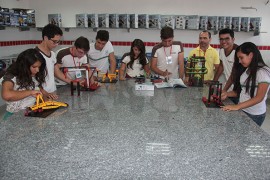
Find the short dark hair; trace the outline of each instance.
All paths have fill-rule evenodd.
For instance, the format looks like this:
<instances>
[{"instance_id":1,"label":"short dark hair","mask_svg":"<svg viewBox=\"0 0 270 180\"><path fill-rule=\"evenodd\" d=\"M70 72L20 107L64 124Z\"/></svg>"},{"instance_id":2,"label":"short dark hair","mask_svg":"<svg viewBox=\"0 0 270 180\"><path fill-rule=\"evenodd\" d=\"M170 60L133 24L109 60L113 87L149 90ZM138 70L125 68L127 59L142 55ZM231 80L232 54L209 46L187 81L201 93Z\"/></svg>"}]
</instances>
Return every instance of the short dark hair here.
<instances>
[{"instance_id":1,"label":"short dark hair","mask_svg":"<svg viewBox=\"0 0 270 180\"><path fill-rule=\"evenodd\" d=\"M86 38L82 36L78 38L75 40L74 46L77 48L82 49L87 52L88 52L90 48L89 44L89 40Z\"/></svg>"},{"instance_id":2,"label":"short dark hair","mask_svg":"<svg viewBox=\"0 0 270 180\"><path fill-rule=\"evenodd\" d=\"M224 34L229 34L233 39L234 37L234 31L231 29L226 28L224 29L223 29L219 31L219 35Z\"/></svg>"},{"instance_id":3,"label":"short dark hair","mask_svg":"<svg viewBox=\"0 0 270 180\"><path fill-rule=\"evenodd\" d=\"M109 32L106 30L100 30L97 32L96 39L96 40L99 39L102 41L108 41L109 39Z\"/></svg>"},{"instance_id":4,"label":"short dark hair","mask_svg":"<svg viewBox=\"0 0 270 180\"><path fill-rule=\"evenodd\" d=\"M42 31L42 38L43 40L46 35L50 40L52 38L56 35L58 35L62 36L63 34L62 30L57 26L53 24L49 24L45 26L44 27Z\"/></svg>"},{"instance_id":5,"label":"short dark hair","mask_svg":"<svg viewBox=\"0 0 270 180\"><path fill-rule=\"evenodd\" d=\"M211 38L211 33L209 31L205 30L204 30L200 33L208 33L209 39Z\"/></svg>"},{"instance_id":6,"label":"short dark hair","mask_svg":"<svg viewBox=\"0 0 270 180\"><path fill-rule=\"evenodd\" d=\"M166 39L175 37L174 36L174 32L172 28L168 26L166 26L162 28L160 32L160 35L161 39Z\"/></svg>"}]
</instances>

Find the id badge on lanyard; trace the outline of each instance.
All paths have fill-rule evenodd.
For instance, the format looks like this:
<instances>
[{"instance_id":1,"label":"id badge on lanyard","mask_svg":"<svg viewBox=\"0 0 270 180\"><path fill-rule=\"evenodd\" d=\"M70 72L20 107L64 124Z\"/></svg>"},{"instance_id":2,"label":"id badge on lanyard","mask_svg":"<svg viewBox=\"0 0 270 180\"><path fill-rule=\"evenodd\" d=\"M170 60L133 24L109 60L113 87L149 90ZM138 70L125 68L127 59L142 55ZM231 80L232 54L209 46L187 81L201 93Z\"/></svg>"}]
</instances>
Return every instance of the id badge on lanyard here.
<instances>
[{"instance_id":1,"label":"id badge on lanyard","mask_svg":"<svg viewBox=\"0 0 270 180\"><path fill-rule=\"evenodd\" d=\"M80 70L78 70L74 73L77 73L75 75L77 79L82 77L82 74ZM74 57L75 56L71 56L73 57L73 60L75 68L77 68L76 63ZM79 62L79 66L80 68L80 64Z\"/></svg>"},{"instance_id":2,"label":"id badge on lanyard","mask_svg":"<svg viewBox=\"0 0 270 180\"><path fill-rule=\"evenodd\" d=\"M165 46L164 49L164 53L166 57L166 64L172 64L172 55L171 57L172 51L172 45L170 48L170 54L168 57L165 50Z\"/></svg>"},{"instance_id":3,"label":"id badge on lanyard","mask_svg":"<svg viewBox=\"0 0 270 180\"><path fill-rule=\"evenodd\" d=\"M172 56L167 56L166 59L166 63L168 64L172 64Z\"/></svg>"},{"instance_id":4,"label":"id badge on lanyard","mask_svg":"<svg viewBox=\"0 0 270 180\"><path fill-rule=\"evenodd\" d=\"M77 71L76 72L76 78L81 78L82 76L82 74L80 70L79 70Z\"/></svg>"}]
</instances>

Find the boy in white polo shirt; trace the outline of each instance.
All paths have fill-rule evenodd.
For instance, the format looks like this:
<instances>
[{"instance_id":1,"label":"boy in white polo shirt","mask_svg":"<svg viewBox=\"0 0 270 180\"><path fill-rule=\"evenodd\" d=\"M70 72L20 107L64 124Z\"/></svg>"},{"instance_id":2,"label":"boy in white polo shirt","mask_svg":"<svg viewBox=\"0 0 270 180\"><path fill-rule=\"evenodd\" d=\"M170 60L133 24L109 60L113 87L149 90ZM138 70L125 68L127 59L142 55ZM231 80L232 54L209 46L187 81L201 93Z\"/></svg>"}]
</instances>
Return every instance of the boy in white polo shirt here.
<instances>
[{"instance_id":1,"label":"boy in white polo shirt","mask_svg":"<svg viewBox=\"0 0 270 180\"><path fill-rule=\"evenodd\" d=\"M97 33L96 38L96 42L90 44L90 49L88 53L90 67L95 67L97 68L99 72L103 73L107 73L107 72L111 73L115 73L116 67L116 61L113 47L110 41L109 40L109 32L105 30L99 30Z\"/></svg>"},{"instance_id":2,"label":"boy in white polo shirt","mask_svg":"<svg viewBox=\"0 0 270 180\"><path fill-rule=\"evenodd\" d=\"M81 76L81 71L75 72L68 72L65 74L59 69L62 67L73 67L78 68L82 66L89 66L87 58L87 54L90 48L89 45L89 40L86 38L81 36L75 40L74 46L62 49L58 52L56 58L57 58L57 62L55 65L55 71L56 83L57 85L61 85L70 84L72 80L76 79L77 78L82 78L77 76ZM91 83L95 82L94 81L92 77L91 79ZM89 75L89 77L92 73L91 69Z\"/></svg>"}]
</instances>

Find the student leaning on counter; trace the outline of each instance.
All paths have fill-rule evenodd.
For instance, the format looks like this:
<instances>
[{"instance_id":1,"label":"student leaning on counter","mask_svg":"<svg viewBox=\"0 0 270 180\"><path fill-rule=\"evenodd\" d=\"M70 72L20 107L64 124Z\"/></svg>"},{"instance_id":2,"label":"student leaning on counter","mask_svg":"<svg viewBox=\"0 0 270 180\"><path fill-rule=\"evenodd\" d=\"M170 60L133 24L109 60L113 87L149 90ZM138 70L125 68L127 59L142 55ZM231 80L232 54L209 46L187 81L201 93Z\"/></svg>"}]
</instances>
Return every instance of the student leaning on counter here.
<instances>
[{"instance_id":1,"label":"student leaning on counter","mask_svg":"<svg viewBox=\"0 0 270 180\"><path fill-rule=\"evenodd\" d=\"M63 85L70 84L72 80L76 79L82 79L82 81L83 84L85 80L81 78L83 77L81 71L66 72L66 74L64 74L61 70L61 68L69 67L79 68L83 66L89 67L87 56L87 54L90 48L89 45L89 40L82 36L75 40L74 45L71 47L64 48L59 50L56 55L57 61L54 67L54 70L56 79L56 84L59 85ZM94 79L92 75L92 71L93 70L89 69L89 78L91 77L90 81L90 85L94 83Z\"/></svg>"},{"instance_id":2,"label":"student leaning on counter","mask_svg":"<svg viewBox=\"0 0 270 180\"><path fill-rule=\"evenodd\" d=\"M46 65L48 73L45 80L45 83L43 83L44 92L41 92L47 97L53 99L57 98L57 95L55 94L56 88L55 80L54 75L54 65L56 62L56 58L55 53L51 50L53 49L59 45L61 37L62 37L63 33L61 29L57 26L52 24L48 24L43 28L42 33L42 41L36 48L42 55L45 59L46 61ZM40 90L43 91L43 89Z\"/></svg>"},{"instance_id":3,"label":"student leaning on counter","mask_svg":"<svg viewBox=\"0 0 270 180\"><path fill-rule=\"evenodd\" d=\"M132 78L138 76L144 76L145 74L145 72L148 76L150 75L150 71L149 62L146 56L145 51L145 46L143 41L139 39L135 39L132 43L131 48L129 53L125 53L122 58L121 65L119 72L119 80L124 80L127 78Z\"/></svg>"},{"instance_id":4,"label":"student leaning on counter","mask_svg":"<svg viewBox=\"0 0 270 180\"><path fill-rule=\"evenodd\" d=\"M6 102L7 106L6 110L7 112L4 117L5 120L8 115L31 106L35 103L37 94L41 93L40 90L45 82L45 78L47 74L46 67L46 62L43 56L39 52L38 50L34 49L29 49L20 53L16 61L11 65L10 65L5 74L2 78L2 97ZM47 95L46 89L41 92L46 92Z\"/></svg>"},{"instance_id":5,"label":"student leaning on counter","mask_svg":"<svg viewBox=\"0 0 270 180\"><path fill-rule=\"evenodd\" d=\"M90 43L90 49L88 52L89 61L90 67L95 67L102 73L107 73L107 72L111 73L115 73L116 69L116 61L113 47L110 41L109 40L109 32L105 30L99 30L97 33L96 38L96 42L94 43Z\"/></svg>"},{"instance_id":6,"label":"student leaning on counter","mask_svg":"<svg viewBox=\"0 0 270 180\"><path fill-rule=\"evenodd\" d=\"M176 79L180 78L183 79L184 75L184 51L182 43L179 41L174 41L174 32L172 28L167 26L162 28L160 32L161 42L153 47L152 52L151 66L151 70L162 78L168 77Z\"/></svg>"},{"instance_id":7,"label":"student leaning on counter","mask_svg":"<svg viewBox=\"0 0 270 180\"><path fill-rule=\"evenodd\" d=\"M227 105L221 108L225 111L231 111L238 110L242 109L255 123L261 126L265 118L266 114L266 104L267 94L269 90L270 78L270 69L265 63L262 58L261 54L256 45L250 42L247 42L242 44L236 48L235 57L232 73L232 78L234 85L233 91L227 92L222 92L222 99L225 99L227 97L236 97L240 94L239 104L233 105Z\"/></svg>"}]
</instances>

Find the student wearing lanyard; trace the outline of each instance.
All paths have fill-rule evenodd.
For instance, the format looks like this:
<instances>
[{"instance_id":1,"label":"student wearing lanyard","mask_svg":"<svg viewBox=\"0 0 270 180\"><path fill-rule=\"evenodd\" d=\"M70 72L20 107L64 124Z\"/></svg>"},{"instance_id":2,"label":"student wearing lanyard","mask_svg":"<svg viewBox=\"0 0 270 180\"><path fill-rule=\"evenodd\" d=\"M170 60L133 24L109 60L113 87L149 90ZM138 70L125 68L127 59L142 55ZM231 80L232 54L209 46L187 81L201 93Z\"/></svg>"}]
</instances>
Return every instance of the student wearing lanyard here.
<instances>
[{"instance_id":1,"label":"student wearing lanyard","mask_svg":"<svg viewBox=\"0 0 270 180\"><path fill-rule=\"evenodd\" d=\"M155 74L160 76L162 78L172 78L176 79L179 78L183 79L184 73L184 52L182 43L179 41L173 41L174 37L174 32L172 28L170 27L163 27L161 30L161 43L158 44L154 46L152 50L151 69Z\"/></svg>"},{"instance_id":2,"label":"student wearing lanyard","mask_svg":"<svg viewBox=\"0 0 270 180\"><path fill-rule=\"evenodd\" d=\"M208 31L202 31L199 35L199 46L191 51L189 54L189 58L195 55L196 56L204 56L206 61L205 63L205 67L206 67L208 71L207 74L204 75L204 81L207 82L214 79L214 71L218 69L220 62L219 55L217 50L210 46L211 38L211 33ZM185 82L188 82L189 77L186 74Z\"/></svg>"},{"instance_id":3,"label":"student wearing lanyard","mask_svg":"<svg viewBox=\"0 0 270 180\"><path fill-rule=\"evenodd\" d=\"M82 77L81 71L71 72L67 72L65 75L62 70L61 72L61 67L73 67L78 68L82 66L88 66L87 56L87 52L90 50L89 41L87 38L81 36L75 40L74 46L62 49L57 52L57 57L56 55L57 62L55 65L55 69L56 83L57 85L61 85L70 84L72 80L77 79ZM91 81L93 84L93 78ZM92 72L88 73L91 75Z\"/></svg>"}]
</instances>

